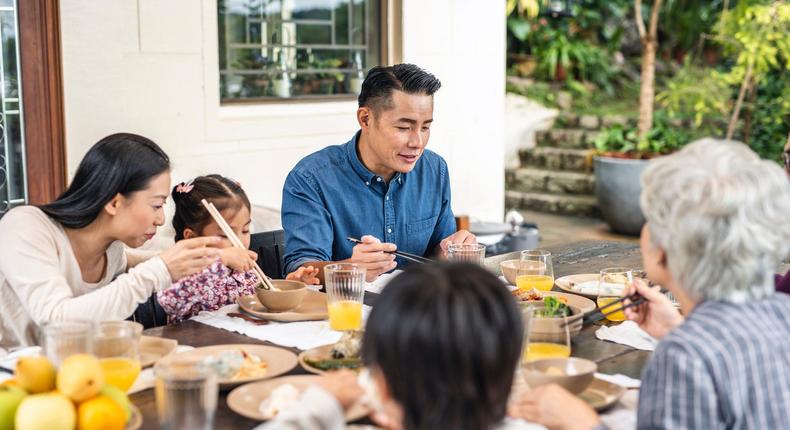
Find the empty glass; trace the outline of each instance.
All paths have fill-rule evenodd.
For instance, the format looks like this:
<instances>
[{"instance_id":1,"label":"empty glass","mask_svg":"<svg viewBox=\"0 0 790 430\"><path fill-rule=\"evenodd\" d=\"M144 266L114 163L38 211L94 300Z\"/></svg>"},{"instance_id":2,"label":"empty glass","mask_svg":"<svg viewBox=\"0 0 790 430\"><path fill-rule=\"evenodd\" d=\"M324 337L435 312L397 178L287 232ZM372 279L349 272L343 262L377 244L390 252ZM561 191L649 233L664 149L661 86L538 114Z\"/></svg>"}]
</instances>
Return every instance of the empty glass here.
<instances>
[{"instance_id":1,"label":"empty glass","mask_svg":"<svg viewBox=\"0 0 790 430\"><path fill-rule=\"evenodd\" d=\"M342 331L353 330L359 330L361 326L365 283L366 269L354 264L342 263L328 265L324 267L327 297L327 303L330 326L334 330Z\"/></svg>"},{"instance_id":2,"label":"empty glass","mask_svg":"<svg viewBox=\"0 0 790 430\"><path fill-rule=\"evenodd\" d=\"M130 321L107 321L99 323L96 327L96 333L94 339L94 353L100 361L106 383L113 385L125 392L134 384L141 370L139 350L140 339L143 328L141 324Z\"/></svg>"},{"instance_id":3,"label":"empty glass","mask_svg":"<svg viewBox=\"0 0 790 430\"><path fill-rule=\"evenodd\" d=\"M477 264L483 266L485 261L485 245L481 244L465 244L467 243L459 244L455 243L448 246L448 261L453 262L465 262Z\"/></svg>"},{"instance_id":4,"label":"empty glass","mask_svg":"<svg viewBox=\"0 0 790 430\"><path fill-rule=\"evenodd\" d=\"M201 366L199 360L170 360L157 364L154 370L156 378L155 385L156 402L160 428L168 430L208 430L213 428L214 414L217 407L218 388L216 375L207 367Z\"/></svg>"},{"instance_id":5,"label":"empty glass","mask_svg":"<svg viewBox=\"0 0 790 430\"><path fill-rule=\"evenodd\" d=\"M94 324L89 321L62 321L45 323L41 329L42 333L42 337L41 341L44 354L56 367L60 365L63 360L72 355L83 353L93 353Z\"/></svg>"}]
</instances>

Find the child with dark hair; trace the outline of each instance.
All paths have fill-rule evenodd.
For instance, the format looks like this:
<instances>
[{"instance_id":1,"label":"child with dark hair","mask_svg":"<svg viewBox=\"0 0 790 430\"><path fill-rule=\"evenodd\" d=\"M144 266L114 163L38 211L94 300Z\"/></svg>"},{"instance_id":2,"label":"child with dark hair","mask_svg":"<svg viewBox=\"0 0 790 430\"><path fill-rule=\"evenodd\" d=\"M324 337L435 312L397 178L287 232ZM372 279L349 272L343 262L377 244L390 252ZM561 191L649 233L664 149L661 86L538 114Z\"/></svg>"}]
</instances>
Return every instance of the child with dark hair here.
<instances>
[{"instance_id":1,"label":"child with dark hair","mask_svg":"<svg viewBox=\"0 0 790 430\"><path fill-rule=\"evenodd\" d=\"M532 428L528 422L506 418L506 409L522 347L523 326L518 305L498 278L478 265L456 264L411 266L392 280L377 299L366 325L361 352L362 359L370 374L365 387L374 411L373 418L381 427L408 430L459 429L480 430L510 430ZM265 425L262 429L344 428L343 409L357 402L363 390L356 385L354 376L345 371L325 376L316 387L307 388L298 404Z\"/></svg>"},{"instance_id":2,"label":"child with dark hair","mask_svg":"<svg viewBox=\"0 0 790 430\"><path fill-rule=\"evenodd\" d=\"M249 247L250 239L251 209L249 200L239 183L219 175L199 176L189 183L180 183L174 187L171 194L176 208L173 220L176 241L204 236L218 236L223 239L216 245L220 250L220 258L203 271L177 281L157 295L158 301L168 315L169 322L175 322L190 318L202 311L214 311L227 304L235 303L238 297L255 293L254 288L259 281L253 270L253 263L258 257L253 251L234 247L201 203L203 199L212 202L245 247ZM310 284L318 284L316 268L304 267L288 275L286 279L297 280Z\"/></svg>"}]
</instances>

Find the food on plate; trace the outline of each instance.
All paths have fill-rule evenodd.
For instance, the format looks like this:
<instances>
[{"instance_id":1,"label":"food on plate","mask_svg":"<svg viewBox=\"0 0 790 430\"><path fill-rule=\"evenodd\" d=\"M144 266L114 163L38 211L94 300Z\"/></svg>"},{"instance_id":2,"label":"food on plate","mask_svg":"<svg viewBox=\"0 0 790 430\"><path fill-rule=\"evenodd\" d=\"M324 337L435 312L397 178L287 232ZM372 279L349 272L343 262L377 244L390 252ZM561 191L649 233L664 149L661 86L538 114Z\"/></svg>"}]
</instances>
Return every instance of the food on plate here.
<instances>
[{"instance_id":1,"label":"food on plate","mask_svg":"<svg viewBox=\"0 0 790 430\"><path fill-rule=\"evenodd\" d=\"M541 317L548 318L564 317L571 316L572 312L570 307L558 298L553 296L548 296L543 298L543 308L536 310L536 315Z\"/></svg>"},{"instance_id":2,"label":"food on plate","mask_svg":"<svg viewBox=\"0 0 790 430\"><path fill-rule=\"evenodd\" d=\"M281 412L294 405L299 400L300 392L293 384L283 384L272 390L268 397L261 402L259 409L265 420L271 419L275 417Z\"/></svg>"},{"instance_id":3,"label":"food on plate","mask_svg":"<svg viewBox=\"0 0 790 430\"><path fill-rule=\"evenodd\" d=\"M598 294L598 283L597 279L592 281L589 281L577 283L572 281L569 282L570 289L581 294L596 295Z\"/></svg>"},{"instance_id":4,"label":"food on plate","mask_svg":"<svg viewBox=\"0 0 790 430\"><path fill-rule=\"evenodd\" d=\"M353 358L358 358L360 353L362 338L364 334L364 331L359 330L355 331L348 331L344 332L339 341L335 343L331 351L331 356L336 359Z\"/></svg>"},{"instance_id":5,"label":"food on plate","mask_svg":"<svg viewBox=\"0 0 790 430\"><path fill-rule=\"evenodd\" d=\"M323 371L330 371L344 369L358 370L363 366L360 357L361 344L364 331L351 331L344 332L339 341L334 344L328 356L314 355L305 357L304 362L310 366Z\"/></svg>"},{"instance_id":6,"label":"food on plate","mask_svg":"<svg viewBox=\"0 0 790 430\"><path fill-rule=\"evenodd\" d=\"M242 349L234 350L224 351L218 355L210 356L203 359L201 364L210 369L221 378L233 380L262 377L268 372L268 363L260 359L261 358L249 353Z\"/></svg>"},{"instance_id":7,"label":"food on plate","mask_svg":"<svg viewBox=\"0 0 790 430\"><path fill-rule=\"evenodd\" d=\"M344 369L356 370L362 368L362 363L359 357L355 357L353 358L344 358L334 359L336 358L318 359L306 358L304 362L313 367L323 371L330 371Z\"/></svg>"},{"instance_id":8,"label":"food on plate","mask_svg":"<svg viewBox=\"0 0 790 430\"><path fill-rule=\"evenodd\" d=\"M520 301L539 301L543 299L543 295L538 290L534 289L526 290L516 289L511 292L516 299Z\"/></svg>"}]
</instances>

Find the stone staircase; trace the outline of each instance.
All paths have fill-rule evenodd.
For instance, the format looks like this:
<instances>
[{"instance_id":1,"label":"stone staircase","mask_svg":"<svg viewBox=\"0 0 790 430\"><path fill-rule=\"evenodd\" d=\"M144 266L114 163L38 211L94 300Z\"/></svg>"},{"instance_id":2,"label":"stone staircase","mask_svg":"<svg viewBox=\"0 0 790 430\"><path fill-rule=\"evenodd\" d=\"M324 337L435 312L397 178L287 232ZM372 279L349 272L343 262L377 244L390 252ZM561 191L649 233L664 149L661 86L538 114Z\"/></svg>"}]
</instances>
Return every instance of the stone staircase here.
<instances>
[{"instance_id":1,"label":"stone staircase","mask_svg":"<svg viewBox=\"0 0 790 430\"><path fill-rule=\"evenodd\" d=\"M598 217L599 212L595 195L595 183L592 171L592 161L594 141L601 127L617 123L626 123L627 119L623 117L600 117L589 115L578 116L572 113L562 112L555 122L554 128L536 133L536 147L519 151L519 168L506 170L506 209L532 210L559 214Z\"/></svg>"}]
</instances>

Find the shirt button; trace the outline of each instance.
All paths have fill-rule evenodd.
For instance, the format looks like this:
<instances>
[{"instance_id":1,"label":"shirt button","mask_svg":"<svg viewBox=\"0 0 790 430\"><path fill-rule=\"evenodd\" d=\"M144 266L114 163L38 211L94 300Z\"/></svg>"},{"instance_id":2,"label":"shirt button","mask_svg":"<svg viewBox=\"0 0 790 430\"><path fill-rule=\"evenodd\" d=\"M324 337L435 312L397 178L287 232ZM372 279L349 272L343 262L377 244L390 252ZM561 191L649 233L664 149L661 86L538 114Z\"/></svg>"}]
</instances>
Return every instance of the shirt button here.
<instances>
[{"instance_id":1,"label":"shirt button","mask_svg":"<svg viewBox=\"0 0 790 430\"><path fill-rule=\"evenodd\" d=\"M382 178L380 177L378 177L376 178L377 182L382 182Z\"/></svg>"},{"instance_id":2,"label":"shirt button","mask_svg":"<svg viewBox=\"0 0 790 430\"><path fill-rule=\"evenodd\" d=\"M370 185L370 183L366 181L367 182L365 182L368 187Z\"/></svg>"},{"instance_id":3,"label":"shirt button","mask_svg":"<svg viewBox=\"0 0 790 430\"><path fill-rule=\"evenodd\" d=\"M389 200L389 196L385 196L385 200Z\"/></svg>"},{"instance_id":4,"label":"shirt button","mask_svg":"<svg viewBox=\"0 0 790 430\"><path fill-rule=\"evenodd\" d=\"M387 230L387 233L391 233L392 231L391 227L390 229L389 227Z\"/></svg>"}]
</instances>

